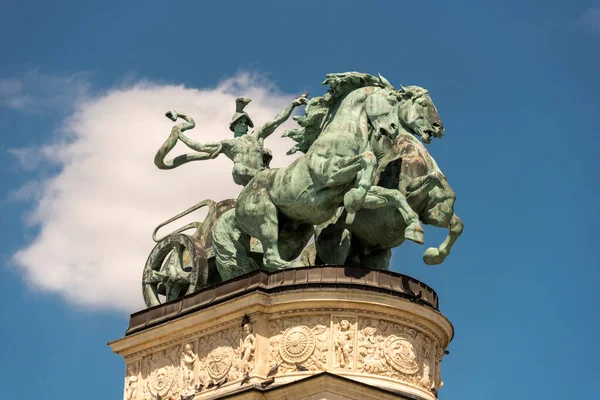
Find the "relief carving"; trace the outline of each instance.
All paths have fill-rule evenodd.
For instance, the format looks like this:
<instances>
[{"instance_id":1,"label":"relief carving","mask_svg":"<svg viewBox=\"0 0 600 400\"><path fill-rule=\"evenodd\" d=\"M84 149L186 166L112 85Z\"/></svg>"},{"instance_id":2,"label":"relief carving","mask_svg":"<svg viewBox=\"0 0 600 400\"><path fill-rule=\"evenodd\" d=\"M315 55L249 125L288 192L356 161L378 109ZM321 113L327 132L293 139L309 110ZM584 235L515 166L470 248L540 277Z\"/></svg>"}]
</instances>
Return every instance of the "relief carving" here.
<instances>
[{"instance_id":1,"label":"relief carving","mask_svg":"<svg viewBox=\"0 0 600 400\"><path fill-rule=\"evenodd\" d=\"M243 325L243 332L244 338L241 347L241 358L243 365L242 365L244 373L248 373L254 369L254 357L256 346L256 338L253 332L253 323L248 322Z\"/></svg>"},{"instance_id":2,"label":"relief carving","mask_svg":"<svg viewBox=\"0 0 600 400\"><path fill-rule=\"evenodd\" d=\"M256 338L254 332L254 327L252 323L248 321L244 321L242 328L237 326L200 339L200 345L198 367L198 380L201 385L208 387L222 384L240 379L247 373L253 372L254 368L256 345Z\"/></svg>"},{"instance_id":3,"label":"relief carving","mask_svg":"<svg viewBox=\"0 0 600 400\"><path fill-rule=\"evenodd\" d=\"M422 371L420 381L421 385L428 388L432 388L432 379L431 375L432 361L432 355L434 347L435 346L429 338L423 336L423 340L421 342L422 366Z\"/></svg>"},{"instance_id":4,"label":"relief carving","mask_svg":"<svg viewBox=\"0 0 600 400\"><path fill-rule=\"evenodd\" d=\"M342 320L334 324L334 337L335 359L337 368L352 369L354 360L353 350L354 350L355 333L356 327L347 319L342 319Z\"/></svg>"},{"instance_id":5,"label":"relief carving","mask_svg":"<svg viewBox=\"0 0 600 400\"><path fill-rule=\"evenodd\" d=\"M436 345L435 362L435 379L434 383L433 388L437 392L443 386L443 382L441 378L441 368L440 364L444 355L444 351L441 347L437 346Z\"/></svg>"},{"instance_id":6,"label":"relief carving","mask_svg":"<svg viewBox=\"0 0 600 400\"><path fill-rule=\"evenodd\" d=\"M382 375L418 385L428 390L432 390L431 375L431 355L434 344L428 337L412 328L382 320L363 320L358 335L358 351L357 355L358 371L370 374Z\"/></svg>"},{"instance_id":7,"label":"relief carving","mask_svg":"<svg viewBox=\"0 0 600 400\"><path fill-rule=\"evenodd\" d=\"M283 333L279 348L279 354L284 361L293 364L306 362L313 353L316 347L316 337L310 328L306 326L298 326L296 327L289 328Z\"/></svg>"},{"instance_id":8,"label":"relief carving","mask_svg":"<svg viewBox=\"0 0 600 400\"><path fill-rule=\"evenodd\" d=\"M180 346L176 346L169 349L164 350L154 354L144 357L143 362L143 376L145 377L144 394L144 399L152 399L159 396L165 398L170 395L174 395L180 391L178 379L179 368L177 368L179 361L178 355Z\"/></svg>"},{"instance_id":9,"label":"relief carving","mask_svg":"<svg viewBox=\"0 0 600 400\"><path fill-rule=\"evenodd\" d=\"M181 354L182 387L182 393L189 394L194 393L195 377L195 366L197 359L197 355L194 351L193 343L189 343L184 346L184 350Z\"/></svg>"},{"instance_id":10,"label":"relief carving","mask_svg":"<svg viewBox=\"0 0 600 400\"><path fill-rule=\"evenodd\" d=\"M125 381L125 400L134 400L136 399L138 383L139 378L138 377L138 362L127 365L127 375Z\"/></svg>"},{"instance_id":11,"label":"relief carving","mask_svg":"<svg viewBox=\"0 0 600 400\"><path fill-rule=\"evenodd\" d=\"M445 353L435 340L423 332L402 324L381 319L328 314L272 319L266 332L269 337L268 364L276 376L305 371L325 371L329 369L383 376L416 385L435 394L443 384L440 378L439 362ZM125 400L153 400L157 398L188 398L202 391L243 379L248 382L255 367L258 343L253 324L246 315L240 324L199 338L195 341L185 342L143 357L141 361L128 364L125 382Z\"/></svg>"},{"instance_id":12,"label":"relief carving","mask_svg":"<svg viewBox=\"0 0 600 400\"><path fill-rule=\"evenodd\" d=\"M271 335L270 340L270 365L279 364L278 374L305 370L316 371L323 371L327 370L329 330L329 316L316 316L314 317L302 317L288 318L271 321L270 326Z\"/></svg>"},{"instance_id":13,"label":"relief carving","mask_svg":"<svg viewBox=\"0 0 600 400\"><path fill-rule=\"evenodd\" d=\"M431 388L430 368L429 365L424 363L422 367L422 375L420 381L421 385L425 386L423 387Z\"/></svg>"},{"instance_id":14,"label":"relief carving","mask_svg":"<svg viewBox=\"0 0 600 400\"><path fill-rule=\"evenodd\" d=\"M419 369L417 354L415 347L410 341L405 338L392 335L385 341L385 350L384 355L391 367L401 373L411 375L416 373Z\"/></svg>"},{"instance_id":15,"label":"relief carving","mask_svg":"<svg viewBox=\"0 0 600 400\"><path fill-rule=\"evenodd\" d=\"M207 374L209 375L213 382L219 382L228 376L230 370L233 364L234 354L232 343L228 340L224 338L221 338L211 343L211 348L204 361Z\"/></svg>"},{"instance_id":16,"label":"relief carving","mask_svg":"<svg viewBox=\"0 0 600 400\"><path fill-rule=\"evenodd\" d=\"M377 329L371 326L367 326L359 332L359 345L358 358L359 364L358 371L373 374L378 374L386 371L387 367L383 354L383 348L382 344L383 338L379 335L376 336Z\"/></svg>"}]
</instances>

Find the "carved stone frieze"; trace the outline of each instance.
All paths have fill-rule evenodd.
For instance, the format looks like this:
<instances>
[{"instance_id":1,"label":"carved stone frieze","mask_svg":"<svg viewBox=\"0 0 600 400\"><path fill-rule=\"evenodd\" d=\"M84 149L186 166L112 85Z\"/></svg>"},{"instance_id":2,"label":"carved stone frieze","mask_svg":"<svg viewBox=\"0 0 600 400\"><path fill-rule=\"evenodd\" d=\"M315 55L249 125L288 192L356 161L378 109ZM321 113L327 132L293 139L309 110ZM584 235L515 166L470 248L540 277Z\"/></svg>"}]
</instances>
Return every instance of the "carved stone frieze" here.
<instances>
[{"instance_id":1,"label":"carved stone frieze","mask_svg":"<svg viewBox=\"0 0 600 400\"><path fill-rule=\"evenodd\" d=\"M439 364L434 359L437 343L425 333L407 325L361 315L340 316L326 315L295 317L287 317L271 320L269 325L270 335L269 365L278 365L278 375L304 370L317 371L329 369L382 376L413 384L429 391L437 388Z\"/></svg>"},{"instance_id":2,"label":"carved stone frieze","mask_svg":"<svg viewBox=\"0 0 600 400\"><path fill-rule=\"evenodd\" d=\"M413 328L384 320L365 319L360 321L360 328L358 334L358 372L381 375L418 385L426 389L431 390L432 353L435 345L427 336Z\"/></svg>"},{"instance_id":3,"label":"carved stone frieze","mask_svg":"<svg viewBox=\"0 0 600 400\"><path fill-rule=\"evenodd\" d=\"M255 363L256 339L253 329L253 323L246 321L243 327L236 326L192 340L188 336L188 341L147 355L142 358L143 399L148 399L190 396L197 392L199 386L205 387L240 380L245 374L253 372ZM139 362L129 362L127 369L127 375L125 381L125 400L136 400L137 390L141 385L138 381Z\"/></svg>"},{"instance_id":4,"label":"carved stone frieze","mask_svg":"<svg viewBox=\"0 0 600 400\"><path fill-rule=\"evenodd\" d=\"M270 344L269 361L270 365L279 364L278 374L293 371L301 371L305 369L311 371L323 371L327 370L329 350L330 316L325 314L320 316L307 316L277 319L270 322Z\"/></svg>"},{"instance_id":5,"label":"carved stone frieze","mask_svg":"<svg viewBox=\"0 0 600 400\"><path fill-rule=\"evenodd\" d=\"M142 375L145 382L144 387L144 399L153 399L159 396L163 398L180 392L179 369L179 359L178 355L180 351L180 346L175 346L144 357L142 361Z\"/></svg>"},{"instance_id":6,"label":"carved stone frieze","mask_svg":"<svg viewBox=\"0 0 600 400\"><path fill-rule=\"evenodd\" d=\"M176 333L165 342L155 341L126 359L127 365L124 393L124 400L189 399L200 400L227 393L244 385L262 383L269 379L276 385L302 378L309 374L325 371L379 386L414 394L419 398L432 398L443 385L440 376L440 365L446 343L439 341L440 335L419 315L412 320L410 314L394 315L372 310L349 310L329 305L325 307L288 309L270 314L259 312L236 320L220 321L212 325L202 325L194 332L189 330L178 337Z\"/></svg>"}]
</instances>

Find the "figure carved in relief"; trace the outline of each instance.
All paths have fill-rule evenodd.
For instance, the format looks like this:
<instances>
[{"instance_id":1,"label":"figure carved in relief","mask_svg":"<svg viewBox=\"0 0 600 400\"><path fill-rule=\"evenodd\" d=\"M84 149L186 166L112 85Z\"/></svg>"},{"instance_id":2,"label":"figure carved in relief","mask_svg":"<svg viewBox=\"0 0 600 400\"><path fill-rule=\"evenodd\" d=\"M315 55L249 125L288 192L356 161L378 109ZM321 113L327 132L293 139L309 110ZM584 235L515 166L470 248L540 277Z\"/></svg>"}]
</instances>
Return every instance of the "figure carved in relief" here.
<instances>
[{"instance_id":1,"label":"figure carved in relief","mask_svg":"<svg viewBox=\"0 0 600 400\"><path fill-rule=\"evenodd\" d=\"M125 386L125 394L126 400L134 400L136 397L138 382L137 370L134 365L129 365L127 369L128 371L128 375L126 379Z\"/></svg>"},{"instance_id":2,"label":"figure carved in relief","mask_svg":"<svg viewBox=\"0 0 600 400\"><path fill-rule=\"evenodd\" d=\"M363 329L364 337L359 346L359 353L363 359L363 364L361 368L363 372L375 374L386 370L386 363L383 356L378 338L375 337L376 328L370 326Z\"/></svg>"},{"instance_id":3,"label":"figure carved in relief","mask_svg":"<svg viewBox=\"0 0 600 400\"><path fill-rule=\"evenodd\" d=\"M438 346L436 349L435 369L435 381L433 385L432 389L435 389L437 392L443 386L443 382L441 379L441 366L440 364L444 355L444 352L442 348Z\"/></svg>"},{"instance_id":4,"label":"figure carved in relief","mask_svg":"<svg viewBox=\"0 0 600 400\"><path fill-rule=\"evenodd\" d=\"M342 368L352 368L351 353L353 349L354 336L354 332L349 321L347 320L341 320L339 327L339 331L335 343L336 353L338 357L339 366Z\"/></svg>"},{"instance_id":5,"label":"figure carved in relief","mask_svg":"<svg viewBox=\"0 0 600 400\"><path fill-rule=\"evenodd\" d=\"M248 372L252 369L251 366L252 359L253 361L256 344L256 338L253 332L253 325L249 322L243 325L243 333L245 336L242 346L241 358L243 362L243 366L244 372Z\"/></svg>"},{"instance_id":6,"label":"figure carved in relief","mask_svg":"<svg viewBox=\"0 0 600 400\"><path fill-rule=\"evenodd\" d=\"M194 352L193 348L191 344L186 344L183 351L181 356L181 360L183 376L183 383L184 389L194 388L194 369L197 356Z\"/></svg>"},{"instance_id":7,"label":"figure carved in relief","mask_svg":"<svg viewBox=\"0 0 600 400\"><path fill-rule=\"evenodd\" d=\"M423 386L428 387L431 385L430 371L430 367L427 363L423 363L422 366L423 371L421 377L420 382Z\"/></svg>"},{"instance_id":8,"label":"figure carved in relief","mask_svg":"<svg viewBox=\"0 0 600 400\"><path fill-rule=\"evenodd\" d=\"M423 337L421 343L421 350L423 355L422 360L422 372L420 382L424 387L430 388L432 384L431 379L431 368L430 364L431 360L431 341L427 337Z\"/></svg>"}]
</instances>

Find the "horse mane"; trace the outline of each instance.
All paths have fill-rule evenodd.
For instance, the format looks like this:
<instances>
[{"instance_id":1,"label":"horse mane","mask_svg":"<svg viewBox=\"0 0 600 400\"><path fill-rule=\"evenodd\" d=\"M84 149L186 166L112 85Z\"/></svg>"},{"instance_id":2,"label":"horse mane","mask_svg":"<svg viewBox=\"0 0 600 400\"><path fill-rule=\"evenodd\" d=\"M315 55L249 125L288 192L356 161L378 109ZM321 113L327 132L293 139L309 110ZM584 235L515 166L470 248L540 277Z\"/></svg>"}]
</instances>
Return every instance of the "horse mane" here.
<instances>
[{"instance_id":1,"label":"horse mane","mask_svg":"<svg viewBox=\"0 0 600 400\"><path fill-rule=\"evenodd\" d=\"M360 88L373 86L380 87L385 87L379 78L366 73L351 72L327 74L323 85L327 85L331 86L323 96L311 98L306 107L304 116L294 116L301 128L291 129L284 132L283 137L288 137L297 142L286 154L290 155L299 151L305 154L318 137L322 131L324 119L332 108L336 106L340 100L353 91Z\"/></svg>"},{"instance_id":2,"label":"horse mane","mask_svg":"<svg viewBox=\"0 0 600 400\"><path fill-rule=\"evenodd\" d=\"M410 86L402 87L403 90L409 98L416 99L420 97L429 93L428 90L425 89L419 86L412 85Z\"/></svg>"}]
</instances>

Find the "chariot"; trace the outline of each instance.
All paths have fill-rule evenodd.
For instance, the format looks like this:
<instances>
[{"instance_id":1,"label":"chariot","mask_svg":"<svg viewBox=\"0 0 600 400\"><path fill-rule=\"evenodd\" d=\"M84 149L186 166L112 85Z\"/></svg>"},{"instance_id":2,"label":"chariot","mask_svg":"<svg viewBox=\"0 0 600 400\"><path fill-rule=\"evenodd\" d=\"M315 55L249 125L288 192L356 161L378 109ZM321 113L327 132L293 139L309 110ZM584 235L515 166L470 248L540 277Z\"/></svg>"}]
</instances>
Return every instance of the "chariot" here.
<instances>
[{"instance_id":1,"label":"chariot","mask_svg":"<svg viewBox=\"0 0 600 400\"><path fill-rule=\"evenodd\" d=\"M205 200L191 207L179 214L158 225L153 232L152 237L156 243L147 260L143 273L142 283L144 299L148 307L150 307L179 298L192 293L206 286L220 282L221 278L215 265L215 256L212 244L212 230L215 223L222 214L229 210L234 209L236 202L234 198L218 202ZM165 226L203 207L208 207L208 212L203 222L191 222L165 236L157 238L158 231Z\"/></svg>"}]
</instances>

